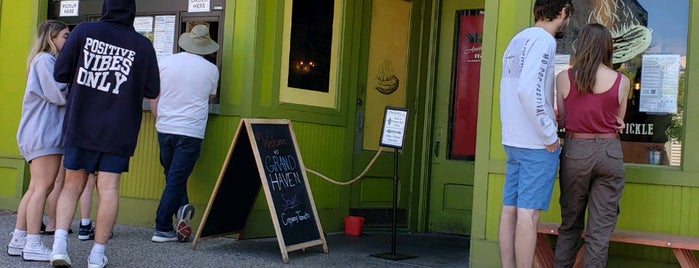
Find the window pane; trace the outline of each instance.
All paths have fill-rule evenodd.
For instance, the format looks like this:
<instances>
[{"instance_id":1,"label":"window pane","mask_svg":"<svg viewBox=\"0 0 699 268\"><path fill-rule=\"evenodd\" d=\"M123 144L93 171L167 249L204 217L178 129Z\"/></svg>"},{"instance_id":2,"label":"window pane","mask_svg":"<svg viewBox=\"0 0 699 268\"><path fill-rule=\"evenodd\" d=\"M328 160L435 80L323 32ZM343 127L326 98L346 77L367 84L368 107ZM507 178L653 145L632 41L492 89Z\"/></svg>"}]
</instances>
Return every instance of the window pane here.
<instances>
[{"instance_id":1,"label":"window pane","mask_svg":"<svg viewBox=\"0 0 699 268\"><path fill-rule=\"evenodd\" d=\"M557 54L570 55L574 52L574 42L583 26L589 23L599 23L608 27L614 39L614 51L613 62L616 69L629 77L631 84L625 121L626 127L621 133L625 162L630 163L673 165L679 165L681 157L681 140L684 104L685 78L689 0L673 0L671 4L662 0L602 0L600 1L578 1L574 3L575 13L571 18L564 38L559 41Z\"/></svg>"}]
</instances>

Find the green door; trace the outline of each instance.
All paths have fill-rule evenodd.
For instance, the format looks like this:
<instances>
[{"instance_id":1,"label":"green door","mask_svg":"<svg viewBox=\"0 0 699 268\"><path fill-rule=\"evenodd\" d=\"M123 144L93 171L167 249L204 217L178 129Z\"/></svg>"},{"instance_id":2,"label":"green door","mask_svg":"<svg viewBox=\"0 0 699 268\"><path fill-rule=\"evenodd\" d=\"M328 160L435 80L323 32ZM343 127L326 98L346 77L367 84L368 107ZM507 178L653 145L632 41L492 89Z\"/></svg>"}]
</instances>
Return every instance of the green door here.
<instances>
[{"instance_id":1,"label":"green door","mask_svg":"<svg viewBox=\"0 0 699 268\"><path fill-rule=\"evenodd\" d=\"M470 235L472 211L473 189L475 162L475 141L480 65L480 46L482 38L483 1L444 0L441 5L438 41L433 139L431 158L431 173L429 185L428 231Z\"/></svg>"},{"instance_id":2,"label":"green door","mask_svg":"<svg viewBox=\"0 0 699 268\"><path fill-rule=\"evenodd\" d=\"M411 144L414 123L412 111L408 104L414 103L414 87L408 84L407 73L409 72L408 43L410 29L411 3L404 1L365 1L371 8L370 16L371 23L365 26L368 39L366 77L363 82L363 90L358 93L356 104L357 108L353 170L354 175L360 174L367 166L379 150L380 135L386 106L408 108L408 122L403 149L398 151L398 176L399 180L397 204L397 227L403 228L408 226L407 220L410 203L411 174L410 167L414 149L404 145ZM365 216L365 226L386 227L391 226L392 218L394 167L395 150L386 148L361 180L351 185L350 215Z\"/></svg>"}]
</instances>

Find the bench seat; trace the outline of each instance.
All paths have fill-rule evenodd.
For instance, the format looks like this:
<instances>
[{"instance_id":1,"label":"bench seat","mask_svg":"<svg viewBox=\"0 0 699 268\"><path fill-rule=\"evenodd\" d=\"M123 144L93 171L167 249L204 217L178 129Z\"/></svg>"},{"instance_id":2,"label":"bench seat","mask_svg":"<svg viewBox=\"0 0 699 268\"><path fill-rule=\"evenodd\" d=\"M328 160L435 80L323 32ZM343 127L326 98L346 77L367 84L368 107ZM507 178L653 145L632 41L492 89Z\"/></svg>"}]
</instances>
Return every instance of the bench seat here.
<instances>
[{"instance_id":1,"label":"bench seat","mask_svg":"<svg viewBox=\"0 0 699 268\"><path fill-rule=\"evenodd\" d=\"M694 237L645 232L622 230L616 229L612 234L609 241L624 243L669 248L671 248L681 267L686 268L699 268L699 263L691 251L699 251L699 237ZM534 262L535 267L544 268L553 267L553 251L546 238L547 235L558 235L558 230L559 224L544 222L540 222L537 229L538 233ZM574 267L582 267L582 256L584 252L584 244L577 253L576 261Z\"/></svg>"}]
</instances>

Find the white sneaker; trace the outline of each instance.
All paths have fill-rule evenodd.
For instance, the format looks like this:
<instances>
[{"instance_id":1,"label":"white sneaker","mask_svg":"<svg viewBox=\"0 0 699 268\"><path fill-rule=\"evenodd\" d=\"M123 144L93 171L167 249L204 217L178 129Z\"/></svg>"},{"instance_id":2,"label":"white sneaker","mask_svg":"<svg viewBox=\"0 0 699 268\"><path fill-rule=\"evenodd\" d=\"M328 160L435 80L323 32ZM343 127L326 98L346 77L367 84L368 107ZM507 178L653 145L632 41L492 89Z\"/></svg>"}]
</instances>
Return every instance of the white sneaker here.
<instances>
[{"instance_id":1,"label":"white sneaker","mask_svg":"<svg viewBox=\"0 0 699 268\"><path fill-rule=\"evenodd\" d=\"M10 256L21 256L22 254L22 250L23 250L26 243L26 236L20 237L15 237L13 233L11 233L12 237L7 247L7 254Z\"/></svg>"},{"instance_id":2,"label":"white sneaker","mask_svg":"<svg viewBox=\"0 0 699 268\"><path fill-rule=\"evenodd\" d=\"M65 254L51 254L50 259L51 265L55 267L70 267L71 265L71 261L67 253Z\"/></svg>"},{"instance_id":3,"label":"white sneaker","mask_svg":"<svg viewBox=\"0 0 699 268\"><path fill-rule=\"evenodd\" d=\"M151 239L154 242L160 243L165 242L171 242L178 241L177 233L174 231L164 232L158 231L154 231L153 235Z\"/></svg>"},{"instance_id":4,"label":"white sneaker","mask_svg":"<svg viewBox=\"0 0 699 268\"><path fill-rule=\"evenodd\" d=\"M108 260L106 256L103 256L103 264L96 264L90 263L90 259L88 255L88 268L103 268L107 266L108 262Z\"/></svg>"},{"instance_id":5,"label":"white sneaker","mask_svg":"<svg viewBox=\"0 0 699 268\"><path fill-rule=\"evenodd\" d=\"M22 252L22 258L27 261L50 261L51 250L43 245L44 244L40 242L37 244L26 243L26 244Z\"/></svg>"}]
</instances>

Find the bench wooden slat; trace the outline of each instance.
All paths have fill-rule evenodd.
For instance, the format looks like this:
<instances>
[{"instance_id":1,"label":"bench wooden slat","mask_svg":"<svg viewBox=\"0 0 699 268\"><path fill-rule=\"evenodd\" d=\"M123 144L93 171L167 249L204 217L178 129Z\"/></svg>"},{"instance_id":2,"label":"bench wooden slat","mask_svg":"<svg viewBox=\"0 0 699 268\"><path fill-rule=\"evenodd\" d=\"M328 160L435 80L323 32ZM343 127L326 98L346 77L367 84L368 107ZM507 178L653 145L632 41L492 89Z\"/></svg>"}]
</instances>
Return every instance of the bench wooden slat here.
<instances>
[{"instance_id":1,"label":"bench wooden slat","mask_svg":"<svg viewBox=\"0 0 699 268\"><path fill-rule=\"evenodd\" d=\"M646 245L660 247L674 248L694 250L699 250L699 238L674 235L663 234L621 230L615 230L610 239L611 241L629 243Z\"/></svg>"},{"instance_id":2,"label":"bench wooden slat","mask_svg":"<svg viewBox=\"0 0 699 268\"><path fill-rule=\"evenodd\" d=\"M699 263L691 251L699 251L699 237L694 237L646 232L621 230L616 229L612 234L609 241L658 247L671 248L682 268L699 268ZM559 224L554 223L540 222L537 229L538 233L538 238L547 244L544 245L537 241L537 254L534 258L548 258L548 256L543 254L539 254L540 248L552 250L545 237L547 235L558 235L558 230ZM577 253L575 268L576 266L581 265L584 246ZM544 260L535 260L541 263L549 263ZM551 253L551 263L553 260L553 253Z\"/></svg>"}]
</instances>

